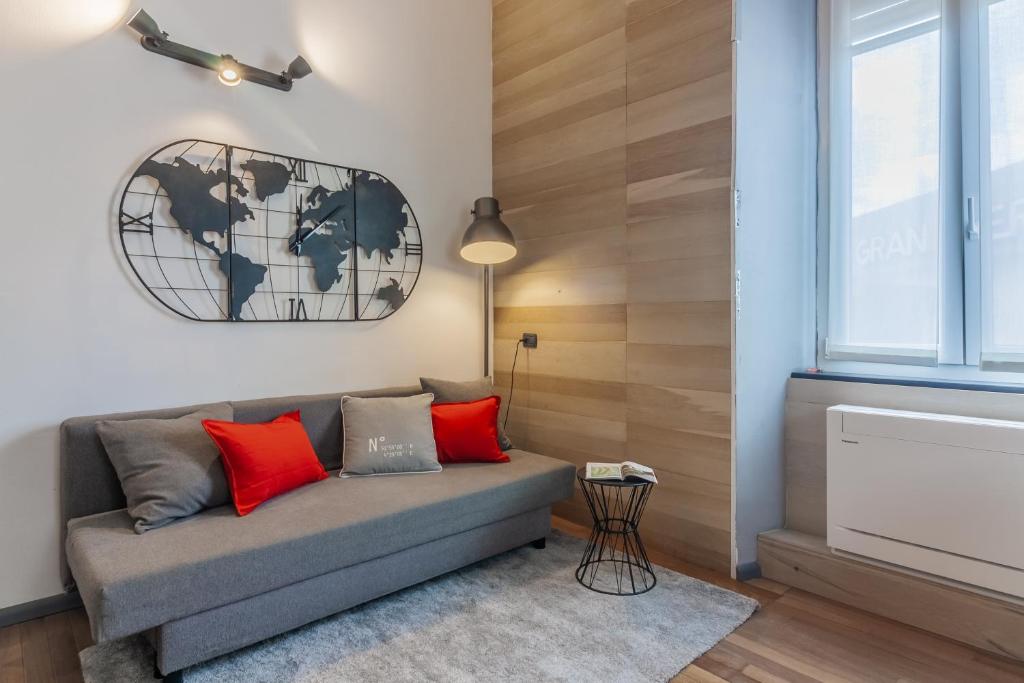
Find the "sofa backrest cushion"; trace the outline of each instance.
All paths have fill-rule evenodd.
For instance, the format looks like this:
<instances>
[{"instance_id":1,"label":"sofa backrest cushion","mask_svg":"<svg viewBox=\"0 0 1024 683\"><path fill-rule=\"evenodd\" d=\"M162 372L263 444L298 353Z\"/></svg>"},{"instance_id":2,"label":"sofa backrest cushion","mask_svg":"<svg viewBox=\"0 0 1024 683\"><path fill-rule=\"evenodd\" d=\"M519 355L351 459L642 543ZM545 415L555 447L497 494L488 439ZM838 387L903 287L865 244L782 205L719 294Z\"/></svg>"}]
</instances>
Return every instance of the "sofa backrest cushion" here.
<instances>
[{"instance_id":1,"label":"sofa backrest cushion","mask_svg":"<svg viewBox=\"0 0 1024 683\"><path fill-rule=\"evenodd\" d=\"M96 422L103 420L116 420L181 417L212 404L202 404L175 408L69 418L60 427L61 532L62 569L65 585L70 585L70 575L63 559L63 542L69 519L125 508L126 502L119 481L96 431ZM315 395L278 397L231 402L235 421L248 423L265 422L291 410L300 410L303 422L318 457L328 470L335 470L341 467L342 429L340 413L340 400L343 395L367 397L382 396L408 396L421 393L419 385L383 389Z\"/></svg>"}]
</instances>

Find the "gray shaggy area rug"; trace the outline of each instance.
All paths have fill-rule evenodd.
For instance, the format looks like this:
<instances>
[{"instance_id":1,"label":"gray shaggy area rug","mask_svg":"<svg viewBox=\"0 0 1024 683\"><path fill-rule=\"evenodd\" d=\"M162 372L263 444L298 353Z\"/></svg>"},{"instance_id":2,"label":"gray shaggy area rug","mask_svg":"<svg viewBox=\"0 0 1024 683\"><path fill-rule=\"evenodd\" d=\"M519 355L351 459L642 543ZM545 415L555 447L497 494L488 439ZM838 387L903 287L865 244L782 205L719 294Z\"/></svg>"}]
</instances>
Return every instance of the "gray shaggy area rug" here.
<instances>
[{"instance_id":1,"label":"gray shaggy area rug","mask_svg":"<svg viewBox=\"0 0 1024 683\"><path fill-rule=\"evenodd\" d=\"M657 586L641 596L620 597L597 594L576 583L574 572L584 548L583 540L554 532L543 551L525 546L186 670L185 683L326 683L381 681L557 681L648 682L668 680L744 622L758 606L755 600L656 566ZM80 653L85 683L136 683L153 681L153 652L142 636L93 646Z\"/></svg>"}]
</instances>

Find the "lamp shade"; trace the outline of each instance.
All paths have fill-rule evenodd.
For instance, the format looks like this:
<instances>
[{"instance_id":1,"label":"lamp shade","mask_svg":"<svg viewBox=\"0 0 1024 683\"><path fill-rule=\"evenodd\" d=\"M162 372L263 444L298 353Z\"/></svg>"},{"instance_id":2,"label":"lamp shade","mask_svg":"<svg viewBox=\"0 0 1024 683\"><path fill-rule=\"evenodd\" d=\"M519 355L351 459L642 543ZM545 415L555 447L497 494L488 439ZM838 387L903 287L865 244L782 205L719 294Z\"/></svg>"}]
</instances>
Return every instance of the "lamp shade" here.
<instances>
[{"instance_id":1,"label":"lamp shade","mask_svg":"<svg viewBox=\"0 0 1024 683\"><path fill-rule=\"evenodd\" d=\"M473 212L475 218L464 234L460 251L461 258L473 263L484 264L494 264L508 261L516 255L517 249L513 234L500 218L501 211L497 199L489 196L475 200Z\"/></svg>"},{"instance_id":2,"label":"lamp shade","mask_svg":"<svg viewBox=\"0 0 1024 683\"><path fill-rule=\"evenodd\" d=\"M127 25L142 36L150 39L159 41L164 37L158 25L149 14L142 9L140 9L132 16Z\"/></svg>"},{"instance_id":3,"label":"lamp shade","mask_svg":"<svg viewBox=\"0 0 1024 683\"><path fill-rule=\"evenodd\" d=\"M312 68L300 54L290 63L286 71L286 76L291 79L300 79L312 73Z\"/></svg>"}]
</instances>

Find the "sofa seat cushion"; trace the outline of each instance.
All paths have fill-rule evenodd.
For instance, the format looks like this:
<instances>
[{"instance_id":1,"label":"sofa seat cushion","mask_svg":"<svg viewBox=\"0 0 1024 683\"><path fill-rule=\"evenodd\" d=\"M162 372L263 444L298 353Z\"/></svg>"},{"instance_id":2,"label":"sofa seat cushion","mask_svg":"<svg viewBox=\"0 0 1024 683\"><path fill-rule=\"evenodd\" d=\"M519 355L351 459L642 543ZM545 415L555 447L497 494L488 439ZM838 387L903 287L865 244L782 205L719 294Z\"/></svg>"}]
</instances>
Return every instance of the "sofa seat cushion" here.
<instances>
[{"instance_id":1,"label":"sofa seat cushion","mask_svg":"<svg viewBox=\"0 0 1024 683\"><path fill-rule=\"evenodd\" d=\"M100 642L133 634L171 621L535 509L541 508L573 495L574 467L566 462L514 449L507 464L455 464L434 475L351 478L332 477L273 499L245 517L237 517L230 506L222 506L141 535L133 532L131 519L123 509L70 520L68 526L67 557L90 618L95 639Z\"/></svg>"}]
</instances>

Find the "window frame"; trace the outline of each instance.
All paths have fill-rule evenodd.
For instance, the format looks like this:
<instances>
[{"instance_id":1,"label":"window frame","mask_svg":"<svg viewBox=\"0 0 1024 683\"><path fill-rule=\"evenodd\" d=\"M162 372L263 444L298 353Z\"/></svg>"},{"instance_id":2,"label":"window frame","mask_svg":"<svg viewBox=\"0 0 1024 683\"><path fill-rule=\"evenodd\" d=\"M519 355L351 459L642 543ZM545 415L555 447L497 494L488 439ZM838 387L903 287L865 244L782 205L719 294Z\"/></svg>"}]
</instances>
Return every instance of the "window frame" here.
<instances>
[{"instance_id":1,"label":"window frame","mask_svg":"<svg viewBox=\"0 0 1024 683\"><path fill-rule=\"evenodd\" d=\"M985 176L982 172L988 151L982 99L987 87L982 63L988 54L982 38L983 9L996 0L941 0L940 69L940 185L939 342L934 363L923 357L829 348L831 239L833 182L832 127L832 29L833 5L846 0L820 0L818 14L818 98L818 194L816 268L816 366L830 372L1017 384L1024 382L1018 367L982 363L982 319L981 240L969 231L968 201L973 219L981 226L985 224L988 209L983 206ZM874 39L891 43L891 37Z\"/></svg>"}]
</instances>

